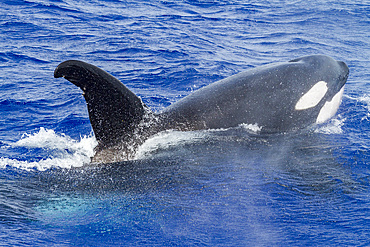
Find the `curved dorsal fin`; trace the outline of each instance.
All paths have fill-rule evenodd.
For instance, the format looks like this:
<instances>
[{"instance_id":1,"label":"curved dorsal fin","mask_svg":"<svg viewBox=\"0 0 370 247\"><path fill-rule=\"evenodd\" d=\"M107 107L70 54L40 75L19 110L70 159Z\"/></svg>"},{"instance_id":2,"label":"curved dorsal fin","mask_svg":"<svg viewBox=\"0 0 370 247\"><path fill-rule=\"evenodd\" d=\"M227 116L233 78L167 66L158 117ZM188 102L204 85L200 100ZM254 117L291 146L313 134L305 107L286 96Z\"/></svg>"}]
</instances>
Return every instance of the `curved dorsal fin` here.
<instances>
[{"instance_id":1,"label":"curved dorsal fin","mask_svg":"<svg viewBox=\"0 0 370 247\"><path fill-rule=\"evenodd\" d=\"M82 89L84 97L86 101L91 124L100 147L110 147L129 140L132 136L146 113L148 109L141 100L141 99L132 92L117 79L111 75L97 67L81 61L74 60L70 60L62 63L55 69L54 74L55 78L63 77L77 86Z\"/></svg>"}]
</instances>

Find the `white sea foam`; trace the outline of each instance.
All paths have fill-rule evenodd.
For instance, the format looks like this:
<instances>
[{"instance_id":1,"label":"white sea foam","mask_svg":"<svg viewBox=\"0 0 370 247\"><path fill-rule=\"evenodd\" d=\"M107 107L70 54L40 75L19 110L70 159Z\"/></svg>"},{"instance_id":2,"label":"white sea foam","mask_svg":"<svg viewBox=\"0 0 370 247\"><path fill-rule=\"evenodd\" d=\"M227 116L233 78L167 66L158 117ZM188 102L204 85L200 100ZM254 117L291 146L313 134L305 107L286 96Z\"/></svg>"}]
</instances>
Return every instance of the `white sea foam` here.
<instances>
[{"instance_id":1,"label":"white sea foam","mask_svg":"<svg viewBox=\"0 0 370 247\"><path fill-rule=\"evenodd\" d=\"M8 158L0 157L0 168L4 168L8 166L29 170L36 169L41 171L49 169L53 167L64 168L80 167L89 163L94 154L94 147L96 147L97 142L94 136L89 136L81 137L80 140L75 140L68 136L63 134L58 134L53 130L41 128L39 131L33 134L24 134L19 141L2 146L2 148L27 148L28 150L37 149L41 149L46 152L45 158L37 161L26 161L15 158ZM184 145L191 144L206 140L214 134L230 130L231 129L214 129L216 130L196 131L185 132L179 131L167 131L156 134L144 142L138 149L134 159L144 159L151 155L158 150L168 149L172 147L180 148ZM333 119L316 129L316 133L335 134L342 133L342 128L345 118ZM257 134L262 128L256 124L242 124L238 127ZM370 95L367 99L370 101Z\"/></svg>"},{"instance_id":2,"label":"white sea foam","mask_svg":"<svg viewBox=\"0 0 370 247\"><path fill-rule=\"evenodd\" d=\"M362 118L362 120L367 119L370 117L370 95L368 94L366 94L362 96L357 99L360 102L365 104L365 108L367 109L367 115Z\"/></svg>"},{"instance_id":3,"label":"white sea foam","mask_svg":"<svg viewBox=\"0 0 370 247\"><path fill-rule=\"evenodd\" d=\"M352 97L347 95L343 96L353 101L357 101L356 106L359 106L367 110L367 111L366 115L363 116L361 120L368 120L370 117L370 94L364 94L364 95L357 97Z\"/></svg>"},{"instance_id":4,"label":"white sea foam","mask_svg":"<svg viewBox=\"0 0 370 247\"><path fill-rule=\"evenodd\" d=\"M144 142L138 149L134 159L144 159L152 153L157 150L166 149L176 146L184 145L192 143L195 143L200 140L204 140L209 132L210 131L192 131L188 132L176 131L165 131L157 134L153 136Z\"/></svg>"},{"instance_id":5,"label":"white sea foam","mask_svg":"<svg viewBox=\"0 0 370 247\"><path fill-rule=\"evenodd\" d=\"M361 102L365 103L367 105L367 109L370 110L370 96L369 94L365 94L365 95L359 97L358 100Z\"/></svg>"},{"instance_id":6,"label":"white sea foam","mask_svg":"<svg viewBox=\"0 0 370 247\"><path fill-rule=\"evenodd\" d=\"M331 134L339 134L343 133L342 127L346 119L347 118L341 118L339 115L338 118L332 119L320 126L315 130L316 133Z\"/></svg>"},{"instance_id":7,"label":"white sea foam","mask_svg":"<svg viewBox=\"0 0 370 247\"><path fill-rule=\"evenodd\" d=\"M258 126L257 122L256 124L242 124L239 126L249 131L251 131L257 133L261 131L262 129L262 127Z\"/></svg>"},{"instance_id":8,"label":"white sea foam","mask_svg":"<svg viewBox=\"0 0 370 247\"><path fill-rule=\"evenodd\" d=\"M216 137L233 130L238 129L244 130L248 133L259 133L262 128L256 124L242 124L237 127L233 128L224 128L204 130L194 131L175 131L173 130L161 132L153 136L144 142L138 149L134 158L135 159L143 159L150 156L157 151L160 150L170 149L172 147L180 148L185 145L196 144L202 142L206 142Z\"/></svg>"},{"instance_id":9,"label":"white sea foam","mask_svg":"<svg viewBox=\"0 0 370 247\"><path fill-rule=\"evenodd\" d=\"M8 145L15 148L20 147L24 147L31 150L40 148L46 151L48 157L38 161L22 161L22 160L0 157L0 168L4 168L8 166L16 167L22 169L31 170L29 169L45 170L54 167L66 168L79 167L90 162L90 159L94 154L93 148L98 144L93 136L83 137L78 141L71 138L65 135L57 135L54 130L49 130L44 128L40 128L39 132L32 134L24 134L20 140Z\"/></svg>"}]
</instances>

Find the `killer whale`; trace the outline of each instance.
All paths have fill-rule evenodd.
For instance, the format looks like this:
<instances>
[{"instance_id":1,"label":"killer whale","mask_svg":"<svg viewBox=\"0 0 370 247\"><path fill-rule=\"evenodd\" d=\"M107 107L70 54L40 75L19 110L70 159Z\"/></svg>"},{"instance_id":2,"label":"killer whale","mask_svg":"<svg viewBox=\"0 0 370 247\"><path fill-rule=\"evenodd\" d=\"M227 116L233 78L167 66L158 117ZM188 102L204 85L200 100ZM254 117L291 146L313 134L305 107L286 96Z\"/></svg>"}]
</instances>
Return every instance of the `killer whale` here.
<instances>
[{"instance_id":1,"label":"killer whale","mask_svg":"<svg viewBox=\"0 0 370 247\"><path fill-rule=\"evenodd\" d=\"M285 132L305 128L315 123L321 123L331 118L336 112L340 104L344 88L349 72L348 66L343 62L324 55L313 55L299 58L286 62L273 63L251 69L213 83L194 92L158 113L153 112L132 92L116 78L96 66L78 60L69 60L61 63L54 71L54 78L63 77L81 89L87 105L90 120L98 145L92 162L111 162L126 159L135 153L136 148L152 135L162 131L172 129L185 131L236 127L241 124L255 124L261 127L261 133Z\"/></svg>"}]
</instances>

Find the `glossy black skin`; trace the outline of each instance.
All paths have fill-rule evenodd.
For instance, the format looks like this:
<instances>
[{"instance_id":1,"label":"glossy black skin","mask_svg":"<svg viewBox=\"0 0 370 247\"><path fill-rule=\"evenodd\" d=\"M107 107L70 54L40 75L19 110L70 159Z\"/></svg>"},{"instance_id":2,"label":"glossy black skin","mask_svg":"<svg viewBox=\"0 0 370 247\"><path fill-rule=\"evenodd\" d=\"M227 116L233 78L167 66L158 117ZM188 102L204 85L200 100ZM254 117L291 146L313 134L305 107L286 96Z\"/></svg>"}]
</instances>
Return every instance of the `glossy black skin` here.
<instances>
[{"instance_id":1,"label":"glossy black skin","mask_svg":"<svg viewBox=\"0 0 370 247\"><path fill-rule=\"evenodd\" d=\"M151 135L167 129L190 130L213 129L235 127L243 123L248 124L256 124L262 128L262 132L283 132L307 127L315 122L321 108L328 101L342 88L347 79L349 70L346 64L323 55L315 55L300 58L287 62L270 64L252 69L246 71L211 84L192 93L186 97L166 108L161 113L152 113L136 95L114 77L97 67L80 61L72 60L61 63L53 73L56 78L63 77L83 90L89 113L90 121L99 144L98 149L102 149L134 142L139 145ZM314 107L304 110L295 110L295 105L301 97L319 81L326 81L329 89L321 101Z\"/></svg>"},{"instance_id":2,"label":"glossy black skin","mask_svg":"<svg viewBox=\"0 0 370 247\"><path fill-rule=\"evenodd\" d=\"M142 120L146 110L144 105L140 99L118 80L111 75L97 67L80 61L70 60L62 63L55 69L54 78L63 77L82 89L84 97L86 101L91 125L92 125L96 138L101 148L113 146L121 142L129 142L134 129L136 129Z\"/></svg>"},{"instance_id":3,"label":"glossy black skin","mask_svg":"<svg viewBox=\"0 0 370 247\"><path fill-rule=\"evenodd\" d=\"M175 123L182 123L190 129L211 129L235 127L242 123L251 124L256 124L262 128L263 132L283 132L306 127L314 123L324 103L329 100L340 90L347 80L349 70L345 62L339 62L327 56L317 55L305 57L282 63L277 63L259 67L245 71L214 83L198 90L165 109L162 113ZM295 111L295 106L299 99L319 81L327 82L329 90L323 99L315 107L305 110Z\"/></svg>"}]
</instances>

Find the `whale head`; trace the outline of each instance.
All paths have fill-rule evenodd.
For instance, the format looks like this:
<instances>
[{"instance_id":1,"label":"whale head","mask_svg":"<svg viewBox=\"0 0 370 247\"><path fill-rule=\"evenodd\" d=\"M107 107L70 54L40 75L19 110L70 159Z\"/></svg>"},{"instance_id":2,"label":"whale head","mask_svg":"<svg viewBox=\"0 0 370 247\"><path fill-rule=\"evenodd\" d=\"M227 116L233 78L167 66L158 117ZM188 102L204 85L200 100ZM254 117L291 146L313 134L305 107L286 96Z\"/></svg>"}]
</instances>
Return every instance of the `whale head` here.
<instances>
[{"instance_id":1,"label":"whale head","mask_svg":"<svg viewBox=\"0 0 370 247\"><path fill-rule=\"evenodd\" d=\"M305 111L315 109L314 113L315 115L316 123L323 123L335 115L340 105L344 89L344 86L347 80L349 72L349 68L344 62L335 60L327 56L319 55L308 56L289 61L293 63L306 63L315 68L314 72L308 86L303 89L299 98L295 105L295 110L304 112Z\"/></svg>"}]
</instances>

